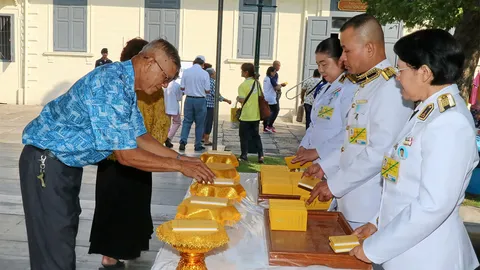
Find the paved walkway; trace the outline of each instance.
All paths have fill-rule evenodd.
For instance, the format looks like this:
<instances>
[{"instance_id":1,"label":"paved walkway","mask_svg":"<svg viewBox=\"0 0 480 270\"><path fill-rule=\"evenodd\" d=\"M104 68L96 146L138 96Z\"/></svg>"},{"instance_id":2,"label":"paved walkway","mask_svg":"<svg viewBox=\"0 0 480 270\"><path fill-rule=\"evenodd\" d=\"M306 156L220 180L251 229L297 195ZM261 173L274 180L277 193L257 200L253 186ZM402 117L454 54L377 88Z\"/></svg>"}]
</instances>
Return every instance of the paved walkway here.
<instances>
[{"instance_id":1,"label":"paved walkway","mask_svg":"<svg viewBox=\"0 0 480 270\"><path fill-rule=\"evenodd\" d=\"M0 105L0 270L22 270L29 269L27 239L18 176L18 158L22 149L21 140L21 134L24 127L29 121L38 115L41 108L33 106L22 106ZM177 173L153 173L152 214L155 226L174 218L177 206L182 200L191 181ZM85 168L80 196L83 211L80 217L80 224L77 239L77 270L83 270L99 269L101 256L88 254L89 236L94 207L96 166L89 166ZM304 133L304 126L300 124L277 123L277 134L261 134L267 155L290 155L294 153L297 146ZM219 129L219 136L220 150L224 146L238 154L239 147L238 132L225 117L221 117ZM158 250L164 245L153 236L150 242L150 251L144 252L138 260L128 262L128 269L146 270L151 268ZM479 233L480 209L469 207L462 207L461 211L469 231ZM193 156L192 144L188 144L186 153ZM193 129L190 137L193 139ZM179 142L177 137L173 142ZM477 240L480 244L480 236Z\"/></svg>"}]
</instances>

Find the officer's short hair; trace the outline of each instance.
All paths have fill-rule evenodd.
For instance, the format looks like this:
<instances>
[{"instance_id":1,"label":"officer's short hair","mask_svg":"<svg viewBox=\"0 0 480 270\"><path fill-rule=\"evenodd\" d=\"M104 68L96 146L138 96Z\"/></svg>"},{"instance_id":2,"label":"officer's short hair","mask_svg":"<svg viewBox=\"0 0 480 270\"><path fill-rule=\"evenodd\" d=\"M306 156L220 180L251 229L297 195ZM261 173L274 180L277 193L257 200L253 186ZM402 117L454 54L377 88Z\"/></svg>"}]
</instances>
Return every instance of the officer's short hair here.
<instances>
[{"instance_id":1,"label":"officer's short hair","mask_svg":"<svg viewBox=\"0 0 480 270\"><path fill-rule=\"evenodd\" d=\"M107 48L103 48L101 51L101 54L107 53L108 55L108 49Z\"/></svg>"},{"instance_id":2,"label":"officer's short hair","mask_svg":"<svg viewBox=\"0 0 480 270\"><path fill-rule=\"evenodd\" d=\"M394 46L394 51L400 59L413 69L418 69L424 65L429 67L433 74L433 79L430 85L436 85L453 84L459 79L462 73L465 56L461 46L449 32L439 29L428 29L417 31L398 40Z\"/></svg>"}]
</instances>

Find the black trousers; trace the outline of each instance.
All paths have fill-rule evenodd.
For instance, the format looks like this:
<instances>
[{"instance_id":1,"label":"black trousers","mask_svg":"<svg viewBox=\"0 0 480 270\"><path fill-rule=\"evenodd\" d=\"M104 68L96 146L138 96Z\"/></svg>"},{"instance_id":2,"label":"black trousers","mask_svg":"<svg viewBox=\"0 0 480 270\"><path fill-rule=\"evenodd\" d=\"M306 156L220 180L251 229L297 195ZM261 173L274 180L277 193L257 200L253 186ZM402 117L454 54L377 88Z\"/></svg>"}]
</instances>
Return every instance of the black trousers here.
<instances>
[{"instance_id":1,"label":"black trousers","mask_svg":"<svg viewBox=\"0 0 480 270\"><path fill-rule=\"evenodd\" d=\"M46 151L27 145L23 150L19 160L20 182L27 232L31 270L76 270L76 261L75 248L79 222L79 216L81 212L79 197L83 168L69 167L53 157L48 156ZM44 179L46 187L42 187L41 182L37 177L40 173L40 160L42 156L46 157Z\"/></svg>"},{"instance_id":2,"label":"black trousers","mask_svg":"<svg viewBox=\"0 0 480 270\"><path fill-rule=\"evenodd\" d=\"M264 130L267 127L272 127L279 113L279 106L277 102L277 104L271 105L269 105L270 111L271 112L270 117L266 120L263 121Z\"/></svg>"},{"instance_id":3,"label":"black trousers","mask_svg":"<svg viewBox=\"0 0 480 270\"><path fill-rule=\"evenodd\" d=\"M311 117L312 105L306 104L304 104L306 120L306 129L308 129L310 125L311 121Z\"/></svg>"},{"instance_id":4,"label":"black trousers","mask_svg":"<svg viewBox=\"0 0 480 270\"><path fill-rule=\"evenodd\" d=\"M249 145L249 141L255 144L257 149L258 157L263 157L263 148L261 140L259 133L259 121L240 121L239 128L239 133L241 148L241 157L246 159L248 154Z\"/></svg>"},{"instance_id":5,"label":"black trousers","mask_svg":"<svg viewBox=\"0 0 480 270\"><path fill-rule=\"evenodd\" d=\"M211 108L207 107L207 111L206 115L205 124L204 134L206 134L210 135L210 134L212 130L214 118L214 108Z\"/></svg>"}]
</instances>

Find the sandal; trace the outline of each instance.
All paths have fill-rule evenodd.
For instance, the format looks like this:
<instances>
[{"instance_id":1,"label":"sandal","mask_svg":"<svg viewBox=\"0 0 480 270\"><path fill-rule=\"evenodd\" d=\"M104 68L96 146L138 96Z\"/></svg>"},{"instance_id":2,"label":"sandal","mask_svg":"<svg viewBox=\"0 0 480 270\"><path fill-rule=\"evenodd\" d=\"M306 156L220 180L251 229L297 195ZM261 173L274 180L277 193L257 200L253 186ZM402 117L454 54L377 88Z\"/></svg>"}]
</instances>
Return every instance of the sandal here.
<instances>
[{"instance_id":1,"label":"sandal","mask_svg":"<svg viewBox=\"0 0 480 270\"><path fill-rule=\"evenodd\" d=\"M260 164L264 164L264 157L260 157L258 160L259 165Z\"/></svg>"},{"instance_id":2,"label":"sandal","mask_svg":"<svg viewBox=\"0 0 480 270\"><path fill-rule=\"evenodd\" d=\"M102 264L103 267L99 268L99 270L110 269L125 269L125 263L119 260L117 260L116 264L110 265L106 265Z\"/></svg>"},{"instance_id":3,"label":"sandal","mask_svg":"<svg viewBox=\"0 0 480 270\"><path fill-rule=\"evenodd\" d=\"M210 146L214 144L211 142L205 142L204 145L206 146Z\"/></svg>"}]
</instances>

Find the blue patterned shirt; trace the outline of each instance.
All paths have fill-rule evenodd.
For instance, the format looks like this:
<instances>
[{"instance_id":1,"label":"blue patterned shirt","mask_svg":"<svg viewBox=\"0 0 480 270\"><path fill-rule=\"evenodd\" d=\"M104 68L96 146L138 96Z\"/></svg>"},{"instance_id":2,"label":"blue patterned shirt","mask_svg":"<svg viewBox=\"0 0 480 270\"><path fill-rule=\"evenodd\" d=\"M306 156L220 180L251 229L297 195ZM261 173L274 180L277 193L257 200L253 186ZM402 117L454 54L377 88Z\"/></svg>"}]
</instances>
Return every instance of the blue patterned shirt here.
<instances>
[{"instance_id":1,"label":"blue patterned shirt","mask_svg":"<svg viewBox=\"0 0 480 270\"><path fill-rule=\"evenodd\" d=\"M66 165L74 167L81 167L99 162L107 157L115 150L133 149L137 147L136 138L146 133L143 118L137 106L137 100L134 88L134 71L131 61L118 62L98 67L79 80L64 94L46 105L38 117L28 124L23 131L22 144L32 145L42 149L48 149L60 160Z\"/></svg>"},{"instance_id":2,"label":"blue patterned shirt","mask_svg":"<svg viewBox=\"0 0 480 270\"><path fill-rule=\"evenodd\" d=\"M215 79L211 78L210 79L210 93L206 95L206 100L207 108L214 108L215 90L215 83L216 85ZM224 99L224 97L220 95L219 96L219 100L221 103Z\"/></svg>"}]
</instances>

